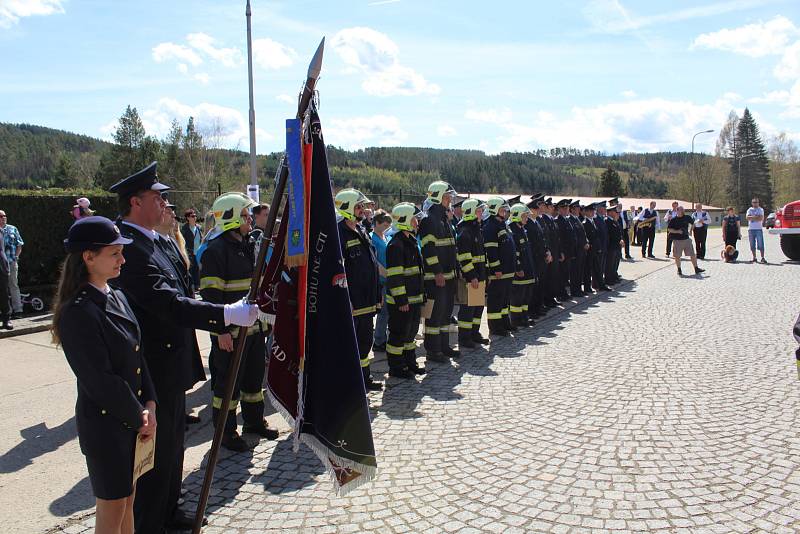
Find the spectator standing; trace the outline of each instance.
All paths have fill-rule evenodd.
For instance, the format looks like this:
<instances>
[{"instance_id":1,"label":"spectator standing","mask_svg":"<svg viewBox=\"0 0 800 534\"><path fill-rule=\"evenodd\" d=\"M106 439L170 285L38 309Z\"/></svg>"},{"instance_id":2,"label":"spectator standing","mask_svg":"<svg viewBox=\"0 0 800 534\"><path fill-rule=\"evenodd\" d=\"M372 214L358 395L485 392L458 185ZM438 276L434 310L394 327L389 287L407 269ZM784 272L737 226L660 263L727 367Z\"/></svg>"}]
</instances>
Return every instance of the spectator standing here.
<instances>
[{"instance_id":1,"label":"spectator standing","mask_svg":"<svg viewBox=\"0 0 800 534\"><path fill-rule=\"evenodd\" d=\"M190 266L189 269L190 275L195 292L199 287L199 266L197 260L196 254L202 242L202 232L200 228L197 224L197 212L192 207L184 211L184 217L186 221L180 228L180 232L185 242L185 250L188 257Z\"/></svg>"},{"instance_id":2,"label":"spectator standing","mask_svg":"<svg viewBox=\"0 0 800 534\"><path fill-rule=\"evenodd\" d=\"M621 204L618 205L619 215L618 223L621 227L622 231L622 236L624 243L624 256L626 260L631 260L633 259L630 253L631 235L630 237L633 218L632 212L625 211Z\"/></svg>"},{"instance_id":3,"label":"spectator standing","mask_svg":"<svg viewBox=\"0 0 800 534\"><path fill-rule=\"evenodd\" d=\"M71 213L73 217L76 221L81 219L87 217L94 215L94 211L90 209L90 203L89 199L85 197L81 197L76 200L76 203L73 207Z\"/></svg>"},{"instance_id":4,"label":"spectator standing","mask_svg":"<svg viewBox=\"0 0 800 534\"><path fill-rule=\"evenodd\" d=\"M672 253L677 269L678 275L682 277L681 262L681 258L683 254L689 256L696 274L704 273L704 269L699 268L697 264L697 258L689 234L689 228L693 223L692 217L686 215L683 206L678 206L675 216L670 217L667 230L668 234L673 236L672 238L673 248Z\"/></svg>"},{"instance_id":5,"label":"spectator standing","mask_svg":"<svg viewBox=\"0 0 800 534\"><path fill-rule=\"evenodd\" d=\"M638 225L642 254L642 258L648 257L652 259L655 258L653 251L656 230L660 225L660 220L659 215L656 209L656 202L651 200L649 208L641 210L638 216Z\"/></svg>"},{"instance_id":6,"label":"spectator standing","mask_svg":"<svg viewBox=\"0 0 800 534\"><path fill-rule=\"evenodd\" d=\"M392 223L392 217L382 209L375 212L373 219L373 230L370 236L372 243L375 248L378 262L378 266L381 298L384 304L378 312L376 317L374 337L373 351L385 352L387 339L388 312L388 308L385 304L386 284L386 252L388 243L388 239L385 233Z\"/></svg>"},{"instance_id":7,"label":"spectator standing","mask_svg":"<svg viewBox=\"0 0 800 534\"><path fill-rule=\"evenodd\" d=\"M697 202L694 213L691 216L693 220L693 233L695 240L696 254L699 259L704 259L706 252L706 245L708 226L711 221L710 217L707 211L702 210L702 204Z\"/></svg>"},{"instance_id":8,"label":"spectator standing","mask_svg":"<svg viewBox=\"0 0 800 534\"><path fill-rule=\"evenodd\" d=\"M19 260L24 243L19 231L16 227L7 223L7 216L4 211L0 211L0 233L2 236L6 259L9 264L8 284L13 314L21 314L23 309L18 281Z\"/></svg>"},{"instance_id":9,"label":"spectator standing","mask_svg":"<svg viewBox=\"0 0 800 534\"><path fill-rule=\"evenodd\" d=\"M736 215L733 207L730 206L726 208L727 215L723 217L722 228L723 239L726 246L732 246L736 249L737 241L741 239L741 224L740 217Z\"/></svg>"},{"instance_id":10,"label":"spectator standing","mask_svg":"<svg viewBox=\"0 0 800 534\"><path fill-rule=\"evenodd\" d=\"M678 215L678 202L673 201L671 205L671 210L666 212L664 217L664 221L669 227L669 221ZM673 233L667 231L666 256L669 257L672 249L672 243L674 239Z\"/></svg>"},{"instance_id":11,"label":"spectator standing","mask_svg":"<svg viewBox=\"0 0 800 534\"><path fill-rule=\"evenodd\" d=\"M749 244L752 256L752 262L756 262L756 247L759 251L761 256L761 263L766 264L767 262L764 256L765 249L763 235L763 229L764 211L760 204L759 198L753 198L751 202L751 206L746 213L746 218L748 222L748 230Z\"/></svg>"},{"instance_id":12,"label":"spectator standing","mask_svg":"<svg viewBox=\"0 0 800 534\"><path fill-rule=\"evenodd\" d=\"M10 266L5 254L5 248L0 245L0 322L5 330L12 330L13 328L10 322L11 312L10 300L8 284L9 280L9 272Z\"/></svg>"}]
</instances>

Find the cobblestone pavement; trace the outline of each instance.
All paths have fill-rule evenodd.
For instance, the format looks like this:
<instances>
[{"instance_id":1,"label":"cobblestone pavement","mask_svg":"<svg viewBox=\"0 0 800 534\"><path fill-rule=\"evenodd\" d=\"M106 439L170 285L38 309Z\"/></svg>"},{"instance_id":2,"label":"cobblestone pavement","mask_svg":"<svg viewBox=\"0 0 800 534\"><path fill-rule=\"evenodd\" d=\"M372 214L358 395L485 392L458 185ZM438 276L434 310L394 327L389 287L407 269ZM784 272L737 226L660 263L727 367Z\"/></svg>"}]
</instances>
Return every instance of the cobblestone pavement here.
<instances>
[{"instance_id":1,"label":"cobblestone pavement","mask_svg":"<svg viewBox=\"0 0 800 534\"><path fill-rule=\"evenodd\" d=\"M342 498L334 497L321 465L307 448L294 456L287 434L277 442L263 442L249 455L223 455L211 500L208 533L293 532L659 532L800 532L800 389L795 370L791 326L800 308L800 266L791 264L732 264L704 261L705 275L678 277L672 266L653 272L614 293L550 317L520 335L465 354L452 365L432 364L430 373L417 382L389 381L386 391L369 397L375 416L373 425L380 470L377 479ZM193 473L186 482L191 501L201 482L202 473ZM67 526L63 532L84 532L92 519Z\"/></svg>"}]
</instances>

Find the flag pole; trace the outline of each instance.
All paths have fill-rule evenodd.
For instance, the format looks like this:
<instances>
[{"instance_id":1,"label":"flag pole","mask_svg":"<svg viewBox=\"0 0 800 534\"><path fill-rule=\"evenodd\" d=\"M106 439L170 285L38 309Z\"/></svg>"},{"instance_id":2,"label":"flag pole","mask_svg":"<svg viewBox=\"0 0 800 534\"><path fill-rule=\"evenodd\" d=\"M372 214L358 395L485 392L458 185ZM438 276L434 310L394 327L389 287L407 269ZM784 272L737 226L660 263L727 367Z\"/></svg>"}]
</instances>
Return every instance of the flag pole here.
<instances>
[{"instance_id":1,"label":"flag pole","mask_svg":"<svg viewBox=\"0 0 800 534\"><path fill-rule=\"evenodd\" d=\"M249 130L250 152L250 183L248 187L248 196L256 202L260 202L257 178L256 141L255 130L254 92L253 83L252 54L251 19L251 9L250 0L247 0L246 9L247 43L248 71L249 99Z\"/></svg>"},{"instance_id":2,"label":"flag pole","mask_svg":"<svg viewBox=\"0 0 800 534\"><path fill-rule=\"evenodd\" d=\"M249 327L241 327L236 338L234 353L231 359L223 397L214 431L214 435L208 457L202 486L194 519L193 534L201 533L203 518L207 505L224 429L229 410L234 388L238 374ZM266 254L271 241L277 216L288 178L288 166L284 160L281 165L268 215L266 224L247 298L248 302L255 303L257 295L266 266ZM321 69L325 41L323 37L309 66L306 80L298 104L297 117L302 118L305 114L314 93Z\"/></svg>"}]
</instances>

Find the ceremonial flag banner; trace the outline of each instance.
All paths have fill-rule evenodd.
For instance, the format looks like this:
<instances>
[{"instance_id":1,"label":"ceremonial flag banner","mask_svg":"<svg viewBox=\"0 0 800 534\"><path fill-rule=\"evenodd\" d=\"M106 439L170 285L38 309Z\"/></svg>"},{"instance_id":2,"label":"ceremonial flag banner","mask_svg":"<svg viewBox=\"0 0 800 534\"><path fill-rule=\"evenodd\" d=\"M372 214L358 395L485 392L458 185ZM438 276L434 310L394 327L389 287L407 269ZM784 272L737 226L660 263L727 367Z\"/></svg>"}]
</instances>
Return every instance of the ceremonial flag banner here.
<instances>
[{"instance_id":1,"label":"ceremonial flag banner","mask_svg":"<svg viewBox=\"0 0 800 534\"><path fill-rule=\"evenodd\" d=\"M287 248L286 262L287 266L297 266L305 264L307 256L306 244L307 230L307 217L308 207L307 198L308 186L307 181L309 177L303 172L302 127L302 119L287 119L286 124L286 154L289 169L288 194L289 212L286 248Z\"/></svg>"}]
</instances>

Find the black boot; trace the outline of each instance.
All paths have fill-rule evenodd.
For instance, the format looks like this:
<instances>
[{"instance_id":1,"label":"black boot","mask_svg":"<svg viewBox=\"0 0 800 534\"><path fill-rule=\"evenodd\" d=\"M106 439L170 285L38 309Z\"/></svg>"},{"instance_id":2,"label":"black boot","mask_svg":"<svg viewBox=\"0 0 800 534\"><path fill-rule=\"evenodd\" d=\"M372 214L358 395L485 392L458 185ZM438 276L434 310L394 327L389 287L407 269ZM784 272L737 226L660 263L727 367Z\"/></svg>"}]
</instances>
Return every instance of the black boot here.
<instances>
[{"instance_id":1,"label":"black boot","mask_svg":"<svg viewBox=\"0 0 800 534\"><path fill-rule=\"evenodd\" d=\"M465 336L460 336L459 339L459 348L471 349L476 348L476 344L475 343L472 339Z\"/></svg>"},{"instance_id":2,"label":"black boot","mask_svg":"<svg viewBox=\"0 0 800 534\"><path fill-rule=\"evenodd\" d=\"M251 449L247 442L235 431L231 433L226 433L223 437L221 443L222 447L235 452L245 452Z\"/></svg>"},{"instance_id":3,"label":"black boot","mask_svg":"<svg viewBox=\"0 0 800 534\"><path fill-rule=\"evenodd\" d=\"M460 351L452 348L448 346L444 346L442 351L445 356L451 358L456 359L460 357L461 355Z\"/></svg>"},{"instance_id":4,"label":"black boot","mask_svg":"<svg viewBox=\"0 0 800 534\"><path fill-rule=\"evenodd\" d=\"M267 425L266 420L262 420L261 424L251 425L245 424L242 429L242 433L251 433L256 434L264 438L269 440L273 440L277 439L278 435L278 431L270 428Z\"/></svg>"},{"instance_id":5,"label":"black boot","mask_svg":"<svg viewBox=\"0 0 800 534\"><path fill-rule=\"evenodd\" d=\"M417 356L415 350L408 350L404 352L404 361L405 361L407 370L415 375L424 375L427 371L423 368L418 365L417 360Z\"/></svg>"},{"instance_id":6,"label":"black boot","mask_svg":"<svg viewBox=\"0 0 800 534\"><path fill-rule=\"evenodd\" d=\"M491 343L489 342L491 341L487 339L482 336L479 331L473 331L472 334L471 338L473 342L483 345Z\"/></svg>"},{"instance_id":7,"label":"black boot","mask_svg":"<svg viewBox=\"0 0 800 534\"><path fill-rule=\"evenodd\" d=\"M374 381L370 372L369 367L362 367L362 372L366 391L381 391L383 388L383 383L376 381Z\"/></svg>"},{"instance_id":8,"label":"black boot","mask_svg":"<svg viewBox=\"0 0 800 534\"><path fill-rule=\"evenodd\" d=\"M6 330L13 330L14 327L11 324L10 319L7 317L2 320L2 328Z\"/></svg>"}]
</instances>

